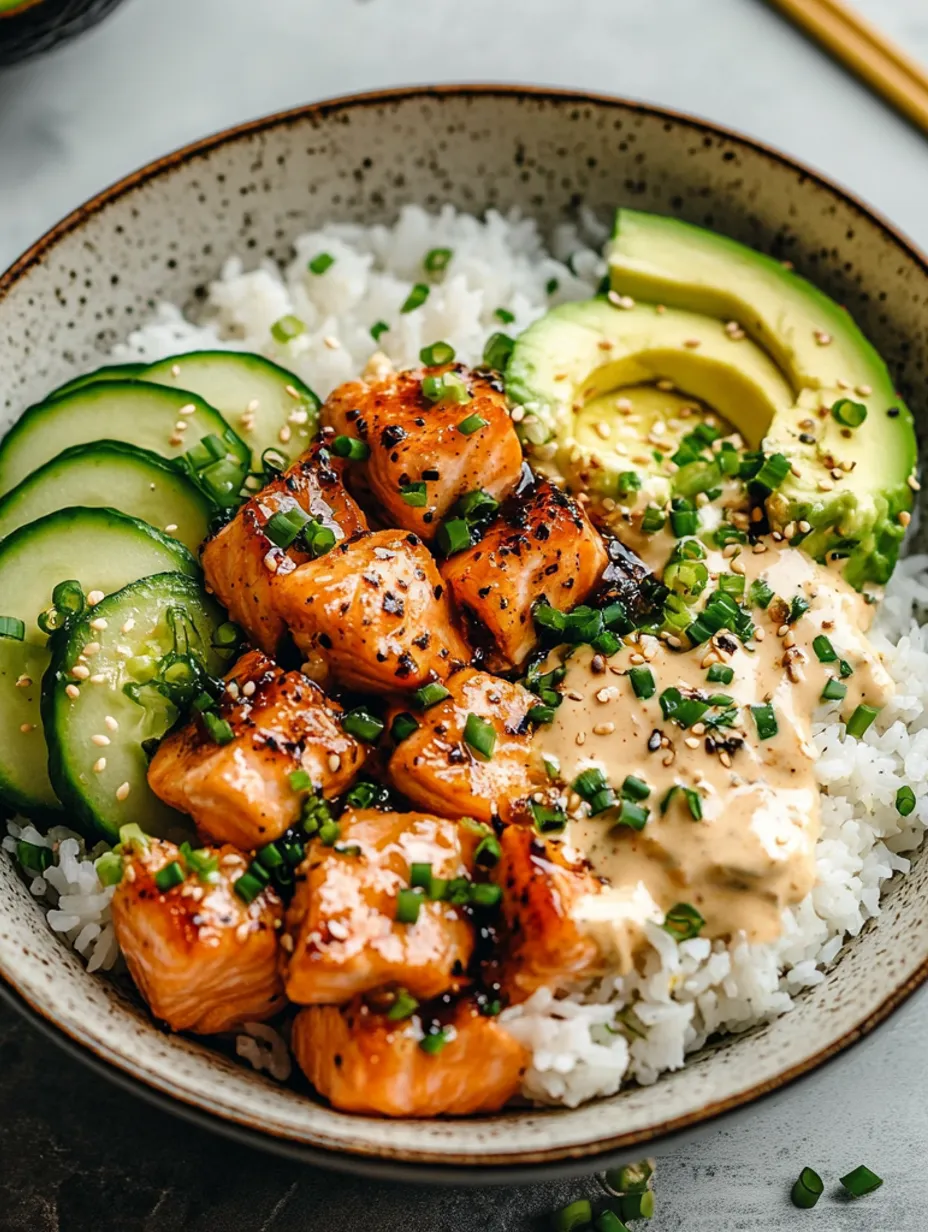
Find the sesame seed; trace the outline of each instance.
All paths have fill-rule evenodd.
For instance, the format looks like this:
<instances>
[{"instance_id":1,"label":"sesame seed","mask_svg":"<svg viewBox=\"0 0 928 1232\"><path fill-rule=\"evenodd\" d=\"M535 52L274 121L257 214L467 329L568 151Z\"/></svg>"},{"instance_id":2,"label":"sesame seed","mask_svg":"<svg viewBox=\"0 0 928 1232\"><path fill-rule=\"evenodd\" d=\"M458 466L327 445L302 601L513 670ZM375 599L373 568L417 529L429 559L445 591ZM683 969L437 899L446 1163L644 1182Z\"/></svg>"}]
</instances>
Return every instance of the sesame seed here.
<instances>
[{"instance_id":1,"label":"sesame seed","mask_svg":"<svg viewBox=\"0 0 928 1232\"><path fill-rule=\"evenodd\" d=\"M641 665L645 663L645 658L640 652L635 652L630 655L630 662L634 665Z\"/></svg>"},{"instance_id":2,"label":"sesame seed","mask_svg":"<svg viewBox=\"0 0 928 1232\"><path fill-rule=\"evenodd\" d=\"M727 768L730 768L732 764L732 758L726 750L722 750L719 755L720 762Z\"/></svg>"},{"instance_id":3,"label":"sesame seed","mask_svg":"<svg viewBox=\"0 0 928 1232\"><path fill-rule=\"evenodd\" d=\"M194 414L196 411L196 405L192 403L188 403L178 409L178 415L187 416Z\"/></svg>"},{"instance_id":4,"label":"sesame seed","mask_svg":"<svg viewBox=\"0 0 928 1232\"><path fill-rule=\"evenodd\" d=\"M619 397L615 403L616 409L623 414L629 414L633 409L633 404L631 400L625 397Z\"/></svg>"},{"instance_id":5,"label":"sesame seed","mask_svg":"<svg viewBox=\"0 0 928 1232\"><path fill-rule=\"evenodd\" d=\"M605 512L613 512L617 506L616 505L616 501L610 497L605 497L602 502L602 507Z\"/></svg>"},{"instance_id":6,"label":"sesame seed","mask_svg":"<svg viewBox=\"0 0 928 1232\"><path fill-rule=\"evenodd\" d=\"M701 741L695 736L690 736L685 738L684 742L687 747L691 749L699 749Z\"/></svg>"},{"instance_id":7,"label":"sesame seed","mask_svg":"<svg viewBox=\"0 0 928 1232\"><path fill-rule=\"evenodd\" d=\"M109 627L106 618L96 618L89 622L90 627L96 631L104 631Z\"/></svg>"},{"instance_id":8,"label":"sesame seed","mask_svg":"<svg viewBox=\"0 0 928 1232\"><path fill-rule=\"evenodd\" d=\"M95 606L105 598L104 592L100 590L91 590L87 596L87 601L90 606Z\"/></svg>"},{"instance_id":9,"label":"sesame seed","mask_svg":"<svg viewBox=\"0 0 928 1232\"><path fill-rule=\"evenodd\" d=\"M299 426L306 424L308 421L308 412L304 409L299 408L292 411L288 417L288 423Z\"/></svg>"},{"instance_id":10,"label":"sesame seed","mask_svg":"<svg viewBox=\"0 0 928 1232\"><path fill-rule=\"evenodd\" d=\"M128 634L135 626L135 619L130 617L123 624L120 629L121 634Z\"/></svg>"},{"instance_id":11,"label":"sesame seed","mask_svg":"<svg viewBox=\"0 0 928 1232\"><path fill-rule=\"evenodd\" d=\"M725 559L730 559L737 555L740 551L740 546L735 543L730 543L725 545L722 554Z\"/></svg>"},{"instance_id":12,"label":"sesame seed","mask_svg":"<svg viewBox=\"0 0 928 1232\"><path fill-rule=\"evenodd\" d=\"M575 738L575 742L577 746L584 746L586 738L586 734L582 731L577 733Z\"/></svg>"},{"instance_id":13,"label":"sesame seed","mask_svg":"<svg viewBox=\"0 0 928 1232\"><path fill-rule=\"evenodd\" d=\"M265 567L269 572L276 573L279 567L279 559L276 553L275 549L271 549L266 554L263 561Z\"/></svg>"},{"instance_id":14,"label":"sesame seed","mask_svg":"<svg viewBox=\"0 0 928 1232\"><path fill-rule=\"evenodd\" d=\"M921 484L914 475L908 477L907 484L914 491L921 491Z\"/></svg>"},{"instance_id":15,"label":"sesame seed","mask_svg":"<svg viewBox=\"0 0 928 1232\"><path fill-rule=\"evenodd\" d=\"M341 765L341 757L337 754L333 753L328 755L328 764L329 770L333 773L337 772Z\"/></svg>"},{"instance_id":16,"label":"sesame seed","mask_svg":"<svg viewBox=\"0 0 928 1232\"><path fill-rule=\"evenodd\" d=\"M515 406L511 412L511 418L513 422L518 423L524 419L525 415L525 411L523 407L519 406Z\"/></svg>"},{"instance_id":17,"label":"sesame seed","mask_svg":"<svg viewBox=\"0 0 928 1232\"><path fill-rule=\"evenodd\" d=\"M656 388L663 392L673 392L675 388L674 383L668 379L661 379L656 382Z\"/></svg>"},{"instance_id":18,"label":"sesame seed","mask_svg":"<svg viewBox=\"0 0 928 1232\"><path fill-rule=\"evenodd\" d=\"M98 774L103 772L106 769L107 761L105 757L99 757L93 764L92 770Z\"/></svg>"},{"instance_id":19,"label":"sesame seed","mask_svg":"<svg viewBox=\"0 0 928 1232\"><path fill-rule=\"evenodd\" d=\"M808 534L811 530L811 525L808 521L804 520L800 520L798 523L798 528L800 532L804 534Z\"/></svg>"},{"instance_id":20,"label":"sesame seed","mask_svg":"<svg viewBox=\"0 0 928 1232\"><path fill-rule=\"evenodd\" d=\"M170 533L177 532L178 528L177 524L172 523L165 526L166 533Z\"/></svg>"},{"instance_id":21,"label":"sesame seed","mask_svg":"<svg viewBox=\"0 0 928 1232\"><path fill-rule=\"evenodd\" d=\"M666 641L667 645L674 649L678 649L682 648L682 642L680 638L675 635L667 633L664 639Z\"/></svg>"},{"instance_id":22,"label":"sesame seed","mask_svg":"<svg viewBox=\"0 0 928 1232\"><path fill-rule=\"evenodd\" d=\"M116 799L123 802L129 795L131 788L130 782L126 781L121 784L117 789L115 793Z\"/></svg>"},{"instance_id":23,"label":"sesame seed","mask_svg":"<svg viewBox=\"0 0 928 1232\"><path fill-rule=\"evenodd\" d=\"M795 646L795 634L791 628L783 637L783 643L786 648L791 648Z\"/></svg>"},{"instance_id":24,"label":"sesame seed","mask_svg":"<svg viewBox=\"0 0 928 1232\"><path fill-rule=\"evenodd\" d=\"M777 630L777 636L780 638L784 638L789 631L789 626L783 623Z\"/></svg>"},{"instance_id":25,"label":"sesame seed","mask_svg":"<svg viewBox=\"0 0 928 1232\"><path fill-rule=\"evenodd\" d=\"M87 679L91 673L85 665L77 664L71 669L71 675L78 679Z\"/></svg>"},{"instance_id":26,"label":"sesame seed","mask_svg":"<svg viewBox=\"0 0 928 1232\"><path fill-rule=\"evenodd\" d=\"M106 677L104 673L97 673L90 676L89 679L90 683L95 684L102 684L106 682Z\"/></svg>"},{"instance_id":27,"label":"sesame seed","mask_svg":"<svg viewBox=\"0 0 928 1232\"><path fill-rule=\"evenodd\" d=\"M688 338L683 341L683 346L688 349L698 349L701 345L701 340L696 338Z\"/></svg>"},{"instance_id":28,"label":"sesame seed","mask_svg":"<svg viewBox=\"0 0 928 1232\"><path fill-rule=\"evenodd\" d=\"M730 567L733 573L740 575L745 575L745 566L740 557L736 558L732 559Z\"/></svg>"},{"instance_id":29,"label":"sesame seed","mask_svg":"<svg viewBox=\"0 0 928 1232\"><path fill-rule=\"evenodd\" d=\"M610 303L619 308L625 310L630 310L635 308L635 301L631 296L621 295L613 290L610 290L607 297Z\"/></svg>"},{"instance_id":30,"label":"sesame seed","mask_svg":"<svg viewBox=\"0 0 928 1232\"><path fill-rule=\"evenodd\" d=\"M116 649L117 655L124 658L130 658L133 654L132 648L124 644L117 644Z\"/></svg>"},{"instance_id":31,"label":"sesame seed","mask_svg":"<svg viewBox=\"0 0 928 1232\"><path fill-rule=\"evenodd\" d=\"M556 381L565 381L568 377L568 373L564 372L560 372L553 375L555 376L552 378Z\"/></svg>"},{"instance_id":32,"label":"sesame seed","mask_svg":"<svg viewBox=\"0 0 928 1232\"><path fill-rule=\"evenodd\" d=\"M765 640L766 634L764 629L760 627L756 627L754 634L754 639L759 642Z\"/></svg>"},{"instance_id":33,"label":"sesame seed","mask_svg":"<svg viewBox=\"0 0 928 1232\"><path fill-rule=\"evenodd\" d=\"M180 376L181 372L180 365L175 363L171 367L170 371L172 376L176 378Z\"/></svg>"},{"instance_id":34,"label":"sesame seed","mask_svg":"<svg viewBox=\"0 0 928 1232\"><path fill-rule=\"evenodd\" d=\"M328 335L323 338L323 342L326 347L331 350L335 350L340 349L341 344L338 338L331 335Z\"/></svg>"},{"instance_id":35,"label":"sesame seed","mask_svg":"<svg viewBox=\"0 0 928 1232\"><path fill-rule=\"evenodd\" d=\"M292 936L289 934L282 934L280 938L280 946L287 952L292 954L294 947L294 942Z\"/></svg>"},{"instance_id":36,"label":"sesame seed","mask_svg":"<svg viewBox=\"0 0 928 1232\"><path fill-rule=\"evenodd\" d=\"M32 678L24 674L18 677L15 683L16 688L27 688L33 684Z\"/></svg>"},{"instance_id":37,"label":"sesame seed","mask_svg":"<svg viewBox=\"0 0 928 1232\"><path fill-rule=\"evenodd\" d=\"M246 410L250 413L254 414L260 409L260 401L257 399L252 399L247 405ZM289 386L287 392L291 392Z\"/></svg>"},{"instance_id":38,"label":"sesame seed","mask_svg":"<svg viewBox=\"0 0 928 1232\"><path fill-rule=\"evenodd\" d=\"M88 657L91 657L99 653L102 645L98 642L95 641L86 643L83 649L83 654Z\"/></svg>"},{"instance_id":39,"label":"sesame seed","mask_svg":"<svg viewBox=\"0 0 928 1232\"><path fill-rule=\"evenodd\" d=\"M818 482L817 487L821 492L833 491L834 485L832 481L828 479L823 479Z\"/></svg>"},{"instance_id":40,"label":"sesame seed","mask_svg":"<svg viewBox=\"0 0 928 1232\"><path fill-rule=\"evenodd\" d=\"M704 670L718 661L718 657L717 654L712 651L706 654L701 662L701 666Z\"/></svg>"},{"instance_id":41,"label":"sesame seed","mask_svg":"<svg viewBox=\"0 0 928 1232\"><path fill-rule=\"evenodd\" d=\"M596 699L599 703L604 704L612 700L618 696L618 690L613 686L608 686L599 690L596 694Z\"/></svg>"},{"instance_id":42,"label":"sesame seed","mask_svg":"<svg viewBox=\"0 0 928 1232\"><path fill-rule=\"evenodd\" d=\"M169 438L169 444L173 446L179 446L182 442L182 436L174 432Z\"/></svg>"},{"instance_id":43,"label":"sesame seed","mask_svg":"<svg viewBox=\"0 0 928 1232\"><path fill-rule=\"evenodd\" d=\"M65 688L65 693L70 699L75 700L80 697L80 690L75 684L68 684Z\"/></svg>"},{"instance_id":44,"label":"sesame seed","mask_svg":"<svg viewBox=\"0 0 928 1232\"><path fill-rule=\"evenodd\" d=\"M297 389L291 384L287 384L284 388L288 395L296 400L301 401L302 399L301 395Z\"/></svg>"},{"instance_id":45,"label":"sesame seed","mask_svg":"<svg viewBox=\"0 0 928 1232\"><path fill-rule=\"evenodd\" d=\"M278 436L281 443L287 443L290 441L292 433L290 426L286 424L279 429Z\"/></svg>"},{"instance_id":46,"label":"sesame seed","mask_svg":"<svg viewBox=\"0 0 928 1232\"><path fill-rule=\"evenodd\" d=\"M594 426L597 434L603 440L609 439L611 435L611 427L606 421L597 421Z\"/></svg>"},{"instance_id":47,"label":"sesame seed","mask_svg":"<svg viewBox=\"0 0 928 1232\"><path fill-rule=\"evenodd\" d=\"M788 677L792 683L800 683L804 678L801 668L795 660L790 660L786 668Z\"/></svg>"},{"instance_id":48,"label":"sesame seed","mask_svg":"<svg viewBox=\"0 0 928 1232\"><path fill-rule=\"evenodd\" d=\"M256 686L254 681L247 681L242 687L242 693L247 697L253 696L256 690Z\"/></svg>"},{"instance_id":49,"label":"sesame seed","mask_svg":"<svg viewBox=\"0 0 928 1232\"><path fill-rule=\"evenodd\" d=\"M872 395L873 391L871 386L866 384L861 384L856 387L856 392L859 396L866 397Z\"/></svg>"},{"instance_id":50,"label":"sesame seed","mask_svg":"<svg viewBox=\"0 0 928 1232\"><path fill-rule=\"evenodd\" d=\"M597 653L592 657L590 665L591 671L595 674L604 674L606 667L606 661L602 654Z\"/></svg>"},{"instance_id":51,"label":"sesame seed","mask_svg":"<svg viewBox=\"0 0 928 1232\"><path fill-rule=\"evenodd\" d=\"M609 339L605 338L598 341L598 348L604 351L611 351L614 347L614 343Z\"/></svg>"},{"instance_id":52,"label":"sesame seed","mask_svg":"<svg viewBox=\"0 0 928 1232\"><path fill-rule=\"evenodd\" d=\"M112 715L106 715L104 721L105 725L109 731L114 731L118 730L119 725L117 720Z\"/></svg>"},{"instance_id":53,"label":"sesame seed","mask_svg":"<svg viewBox=\"0 0 928 1232\"><path fill-rule=\"evenodd\" d=\"M850 390L851 388L850 382L843 378L836 378L836 384L840 389L845 390Z\"/></svg>"},{"instance_id":54,"label":"sesame seed","mask_svg":"<svg viewBox=\"0 0 928 1232\"><path fill-rule=\"evenodd\" d=\"M675 758L675 754L672 750L662 759L662 763L664 767L668 767L673 764Z\"/></svg>"},{"instance_id":55,"label":"sesame seed","mask_svg":"<svg viewBox=\"0 0 928 1232\"><path fill-rule=\"evenodd\" d=\"M111 741L109 737L101 733L92 735L91 740L93 744L99 747L105 747L110 745Z\"/></svg>"},{"instance_id":56,"label":"sesame seed","mask_svg":"<svg viewBox=\"0 0 928 1232\"><path fill-rule=\"evenodd\" d=\"M898 517L898 521L903 527L907 527L911 521L911 514L907 511L904 510L899 512Z\"/></svg>"},{"instance_id":57,"label":"sesame seed","mask_svg":"<svg viewBox=\"0 0 928 1232\"><path fill-rule=\"evenodd\" d=\"M814 336L816 343L820 346L826 346L831 344L833 338L826 331L820 330L814 331Z\"/></svg>"},{"instance_id":58,"label":"sesame seed","mask_svg":"<svg viewBox=\"0 0 928 1232\"><path fill-rule=\"evenodd\" d=\"M592 728L594 734L599 736L610 735L615 731L615 724L610 721L603 723L594 725L593 730Z\"/></svg>"},{"instance_id":59,"label":"sesame seed","mask_svg":"<svg viewBox=\"0 0 928 1232\"><path fill-rule=\"evenodd\" d=\"M31 731L35 730L36 725L31 723L23 723L20 727L21 733L26 734L30 733Z\"/></svg>"},{"instance_id":60,"label":"sesame seed","mask_svg":"<svg viewBox=\"0 0 928 1232\"><path fill-rule=\"evenodd\" d=\"M767 550L766 546L763 542L759 541L753 545L753 554L757 555L764 554Z\"/></svg>"}]
</instances>

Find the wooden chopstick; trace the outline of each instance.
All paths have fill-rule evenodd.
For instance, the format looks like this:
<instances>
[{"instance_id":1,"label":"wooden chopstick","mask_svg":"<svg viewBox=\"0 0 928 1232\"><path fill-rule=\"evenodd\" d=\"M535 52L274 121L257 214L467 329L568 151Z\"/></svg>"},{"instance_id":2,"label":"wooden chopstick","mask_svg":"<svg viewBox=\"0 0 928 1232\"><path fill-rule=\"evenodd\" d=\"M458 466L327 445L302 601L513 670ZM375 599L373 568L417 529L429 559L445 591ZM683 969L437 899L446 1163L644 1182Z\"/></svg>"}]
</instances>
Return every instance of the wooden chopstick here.
<instances>
[{"instance_id":1,"label":"wooden chopstick","mask_svg":"<svg viewBox=\"0 0 928 1232\"><path fill-rule=\"evenodd\" d=\"M920 128L928 135L928 72L868 21L841 0L768 0L819 42L833 55Z\"/></svg>"}]
</instances>

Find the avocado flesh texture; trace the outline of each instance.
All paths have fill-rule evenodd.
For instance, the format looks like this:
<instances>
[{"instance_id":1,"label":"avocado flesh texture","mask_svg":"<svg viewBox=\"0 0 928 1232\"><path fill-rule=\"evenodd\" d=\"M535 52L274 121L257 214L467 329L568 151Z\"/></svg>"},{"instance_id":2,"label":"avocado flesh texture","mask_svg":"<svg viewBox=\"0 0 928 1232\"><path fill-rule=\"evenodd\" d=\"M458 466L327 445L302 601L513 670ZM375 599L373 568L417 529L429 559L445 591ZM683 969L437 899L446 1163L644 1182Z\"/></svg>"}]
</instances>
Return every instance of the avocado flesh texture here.
<instances>
[{"instance_id":1,"label":"avocado flesh texture","mask_svg":"<svg viewBox=\"0 0 928 1232\"><path fill-rule=\"evenodd\" d=\"M506 387L510 399L526 407L525 433L531 439L556 441L558 469L570 478L576 474L576 416L579 409L608 392L669 379L677 390L711 407L732 424L751 447L757 447L768 425L792 405L792 391L778 369L763 351L748 340L732 343L721 323L706 316L670 309L659 313L654 304L639 304L631 309L620 309L604 298L558 305L519 336L506 370ZM591 471L580 461L584 481L609 496L615 485L616 472L632 468L611 462ZM664 501L670 493L670 477L652 477L647 496ZM588 452L603 455L609 452L603 441ZM651 449L642 439L642 453Z\"/></svg>"},{"instance_id":2,"label":"avocado flesh texture","mask_svg":"<svg viewBox=\"0 0 928 1232\"><path fill-rule=\"evenodd\" d=\"M772 259L733 240L676 219L621 208L617 213L613 237L607 252L612 287L621 294L737 323L777 364L795 392L789 407L763 428L765 451L786 453L796 469L766 503L772 527L782 529L794 521L807 520L813 528L802 548L821 561L831 552L847 553L844 576L854 586L885 582L891 574L904 532L897 515L911 508L913 494L908 482L917 468L917 445L911 413L896 393L886 365L847 312L811 284ZM868 417L860 427L848 431L828 412L844 396L865 405ZM830 477L830 461L854 465L837 483ZM811 433L814 445L799 439Z\"/></svg>"}]
</instances>

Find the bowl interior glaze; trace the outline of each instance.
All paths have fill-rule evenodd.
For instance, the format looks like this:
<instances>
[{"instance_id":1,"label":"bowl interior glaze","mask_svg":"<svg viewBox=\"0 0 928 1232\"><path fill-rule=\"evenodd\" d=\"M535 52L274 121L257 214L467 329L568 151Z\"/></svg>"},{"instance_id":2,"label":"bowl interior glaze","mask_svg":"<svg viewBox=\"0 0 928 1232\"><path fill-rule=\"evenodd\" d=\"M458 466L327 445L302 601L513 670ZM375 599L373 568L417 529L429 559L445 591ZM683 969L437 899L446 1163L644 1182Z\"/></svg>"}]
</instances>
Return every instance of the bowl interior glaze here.
<instances>
[{"instance_id":1,"label":"bowl interior glaze","mask_svg":"<svg viewBox=\"0 0 928 1232\"><path fill-rule=\"evenodd\" d=\"M921 257L879 220L842 192L773 152L695 120L616 100L501 87L399 91L320 105L247 125L152 165L93 200L50 233L0 280L0 385L4 428L29 404L72 373L104 362L110 346L143 320L160 298L190 303L231 251L254 263L265 254L286 259L294 235L327 220L389 220L408 201L435 208L448 201L471 211L518 206L549 227L583 203L605 213L621 202L685 217L785 258L847 306L886 357L921 426L925 423L928 340L928 272ZM0 973L18 999L70 1040L139 1084L205 1114L212 1125L244 1127L258 1143L355 1168L391 1166L410 1175L511 1179L533 1164L589 1169L595 1156L633 1152L641 1143L689 1128L749 1102L813 1068L883 1020L928 974L928 915L924 910L928 863L922 852L909 876L891 884L880 921L851 943L827 981L799 999L796 1010L768 1026L705 1050L678 1073L577 1110L519 1110L471 1121L389 1122L338 1114L303 1091L282 1088L195 1041L163 1034L134 1002L108 981L87 977L80 961L58 943L8 861L0 859Z\"/></svg>"}]
</instances>

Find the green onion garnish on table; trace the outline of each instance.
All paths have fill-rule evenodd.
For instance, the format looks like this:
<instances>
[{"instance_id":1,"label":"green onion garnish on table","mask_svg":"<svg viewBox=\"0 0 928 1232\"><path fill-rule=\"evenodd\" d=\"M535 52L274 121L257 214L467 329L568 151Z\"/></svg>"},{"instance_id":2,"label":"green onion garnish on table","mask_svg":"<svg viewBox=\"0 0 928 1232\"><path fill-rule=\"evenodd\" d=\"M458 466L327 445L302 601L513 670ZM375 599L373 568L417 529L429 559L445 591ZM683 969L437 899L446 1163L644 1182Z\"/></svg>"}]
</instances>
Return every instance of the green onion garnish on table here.
<instances>
[{"instance_id":1,"label":"green onion garnish on table","mask_svg":"<svg viewBox=\"0 0 928 1232\"><path fill-rule=\"evenodd\" d=\"M878 1189L883 1183L882 1179L865 1166L860 1165L851 1172L840 1178L840 1183L852 1198L858 1198L866 1195Z\"/></svg>"},{"instance_id":2,"label":"green onion garnish on table","mask_svg":"<svg viewBox=\"0 0 928 1232\"><path fill-rule=\"evenodd\" d=\"M570 1232L589 1227L593 1218L592 1204L588 1200L582 1199L571 1203L554 1213L551 1219L551 1226L554 1232Z\"/></svg>"},{"instance_id":3,"label":"green onion garnish on table","mask_svg":"<svg viewBox=\"0 0 928 1232\"><path fill-rule=\"evenodd\" d=\"M824 1192L824 1185L820 1176L812 1168L805 1167L802 1171L793 1186L791 1192L791 1200L796 1207L806 1209L814 1207Z\"/></svg>"}]
</instances>

